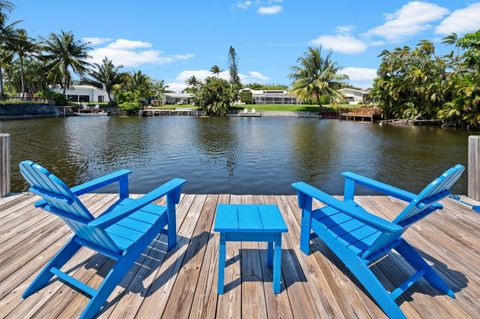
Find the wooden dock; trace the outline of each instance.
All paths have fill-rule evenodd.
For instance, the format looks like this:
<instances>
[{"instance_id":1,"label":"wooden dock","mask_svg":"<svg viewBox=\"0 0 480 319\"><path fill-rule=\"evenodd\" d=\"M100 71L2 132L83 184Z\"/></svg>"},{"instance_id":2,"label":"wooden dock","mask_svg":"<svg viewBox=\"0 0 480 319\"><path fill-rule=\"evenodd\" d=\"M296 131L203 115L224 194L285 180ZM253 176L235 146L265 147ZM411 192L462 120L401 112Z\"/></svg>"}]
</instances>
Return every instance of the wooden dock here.
<instances>
[{"instance_id":1,"label":"wooden dock","mask_svg":"<svg viewBox=\"0 0 480 319\"><path fill-rule=\"evenodd\" d=\"M378 120L381 119L381 114L380 109L379 109L375 107L361 107L363 108L352 109L354 110L341 111L340 114L340 119L350 120L355 121L362 121L362 122L366 121L373 122Z\"/></svg>"},{"instance_id":2,"label":"wooden dock","mask_svg":"<svg viewBox=\"0 0 480 319\"><path fill-rule=\"evenodd\" d=\"M174 250L166 255L164 235L159 236L146 251L114 291L100 314L100 318L322 318L385 318L384 314L361 288L335 256L317 239L313 240L312 254L306 257L299 249L299 230L300 213L294 196L220 195L200 195L184 194L177 210L178 244ZM21 294L43 266L70 237L71 233L61 219L32 206L37 197L26 193L0 199L0 318L78 318L88 300L85 296L56 280L26 300L21 300ZM480 307L480 215L458 202L449 199L444 201L445 208L411 227L404 235L436 269L455 291L456 300L445 296L421 279L398 301L403 312L410 318L479 318ZM225 294L220 296L216 294L217 274L218 235L212 230L217 203L272 203L278 205L290 231L284 237L284 248L282 260L282 293L274 295L272 291L272 272L266 265L266 244L248 243L228 243L227 248L227 266L225 274ZM108 259L84 248L62 269L95 289L112 264ZM397 254L393 253L371 266L388 289L401 282L413 271ZM374 196L358 196L357 201L369 210L383 217L393 218L405 205L390 197ZM116 194L86 194L80 198L97 215L117 199Z\"/></svg>"},{"instance_id":3,"label":"wooden dock","mask_svg":"<svg viewBox=\"0 0 480 319\"><path fill-rule=\"evenodd\" d=\"M181 108L173 109L154 107L146 107L143 109L139 110L139 116L200 116L204 113L203 112L193 109Z\"/></svg>"}]
</instances>

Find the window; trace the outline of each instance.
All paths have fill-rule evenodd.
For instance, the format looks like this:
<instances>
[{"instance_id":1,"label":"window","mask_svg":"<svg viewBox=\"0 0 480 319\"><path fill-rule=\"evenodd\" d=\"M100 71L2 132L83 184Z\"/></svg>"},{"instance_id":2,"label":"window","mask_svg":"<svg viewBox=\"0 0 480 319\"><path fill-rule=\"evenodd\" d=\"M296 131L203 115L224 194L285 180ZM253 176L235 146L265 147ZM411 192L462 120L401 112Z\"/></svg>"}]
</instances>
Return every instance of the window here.
<instances>
[{"instance_id":1,"label":"window","mask_svg":"<svg viewBox=\"0 0 480 319\"><path fill-rule=\"evenodd\" d=\"M98 102L102 103L103 101L104 103L104 96L103 95L99 95L98 98Z\"/></svg>"},{"instance_id":2,"label":"window","mask_svg":"<svg viewBox=\"0 0 480 319\"><path fill-rule=\"evenodd\" d=\"M78 102L78 95L67 95L67 100L70 102Z\"/></svg>"},{"instance_id":3,"label":"window","mask_svg":"<svg viewBox=\"0 0 480 319\"><path fill-rule=\"evenodd\" d=\"M86 103L90 102L90 96L88 95L79 95L79 102L86 102Z\"/></svg>"}]
</instances>

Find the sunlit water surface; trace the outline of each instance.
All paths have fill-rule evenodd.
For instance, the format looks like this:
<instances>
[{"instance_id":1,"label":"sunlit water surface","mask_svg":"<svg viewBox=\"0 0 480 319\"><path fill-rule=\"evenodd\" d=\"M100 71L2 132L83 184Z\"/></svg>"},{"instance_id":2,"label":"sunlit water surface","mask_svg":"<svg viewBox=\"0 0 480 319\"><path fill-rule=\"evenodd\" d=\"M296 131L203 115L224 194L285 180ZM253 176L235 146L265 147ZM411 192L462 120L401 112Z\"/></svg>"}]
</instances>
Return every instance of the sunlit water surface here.
<instances>
[{"instance_id":1,"label":"sunlit water surface","mask_svg":"<svg viewBox=\"0 0 480 319\"><path fill-rule=\"evenodd\" d=\"M116 170L126 168L133 170L130 180L130 192L135 193L145 193L171 178L180 177L188 179L183 191L189 193L276 194L294 194L291 183L301 180L312 184L329 193L341 195L343 186L342 171L352 171L416 192L449 167L458 163L466 165L468 132L460 130L443 130L439 128L419 127L406 128L332 120L288 118L218 118L174 117L139 118L134 117L100 117L96 118L51 118L0 122L0 132L10 133L12 137L12 191L23 191L28 188L18 171L18 162L29 159L43 165L70 185L75 185ZM467 186L465 174L453 189L457 193L466 193ZM111 186L103 191L115 191ZM369 192L360 188L361 193Z\"/></svg>"}]
</instances>

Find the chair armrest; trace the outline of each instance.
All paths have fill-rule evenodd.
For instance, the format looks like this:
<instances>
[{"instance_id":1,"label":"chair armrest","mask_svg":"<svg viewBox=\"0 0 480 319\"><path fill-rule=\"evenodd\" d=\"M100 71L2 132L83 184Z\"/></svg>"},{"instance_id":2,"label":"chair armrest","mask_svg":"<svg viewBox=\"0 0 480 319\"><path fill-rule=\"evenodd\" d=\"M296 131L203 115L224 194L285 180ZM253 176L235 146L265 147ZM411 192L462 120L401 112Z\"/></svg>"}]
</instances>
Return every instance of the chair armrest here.
<instances>
[{"instance_id":1,"label":"chair armrest","mask_svg":"<svg viewBox=\"0 0 480 319\"><path fill-rule=\"evenodd\" d=\"M118 181L122 178L128 176L133 171L129 170L123 169L101 177L95 179L82 184L71 188L71 191L77 196L87 193L95 189L97 189Z\"/></svg>"},{"instance_id":2,"label":"chair armrest","mask_svg":"<svg viewBox=\"0 0 480 319\"><path fill-rule=\"evenodd\" d=\"M137 199L132 201L126 206L121 207L109 213L100 216L94 220L88 223L88 227L95 228L104 228L109 226L144 207L154 201L166 195L180 193L181 187L187 180L176 178L162 185L148 193Z\"/></svg>"},{"instance_id":3,"label":"chair armrest","mask_svg":"<svg viewBox=\"0 0 480 319\"><path fill-rule=\"evenodd\" d=\"M84 183L71 188L71 191L77 196L87 193L95 189L97 189L118 181L123 178L129 175L133 171L123 169L125 170L120 170ZM46 201L42 199L34 203L34 207L42 207L46 205Z\"/></svg>"},{"instance_id":4,"label":"chair armrest","mask_svg":"<svg viewBox=\"0 0 480 319\"><path fill-rule=\"evenodd\" d=\"M352 180L356 183L371 189L396 198L407 202L411 202L417 195L401 189L395 187L363 176L350 172L343 172L342 175L347 179Z\"/></svg>"},{"instance_id":5,"label":"chair armrest","mask_svg":"<svg viewBox=\"0 0 480 319\"><path fill-rule=\"evenodd\" d=\"M341 201L321 191L314 187L303 182L293 183L292 187L300 193L312 198L314 198L333 208L361 221L370 226L383 232L390 233L401 232L403 228L391 222L369 213L356 203L353 201Z\"/></svg>"}]
</instances>

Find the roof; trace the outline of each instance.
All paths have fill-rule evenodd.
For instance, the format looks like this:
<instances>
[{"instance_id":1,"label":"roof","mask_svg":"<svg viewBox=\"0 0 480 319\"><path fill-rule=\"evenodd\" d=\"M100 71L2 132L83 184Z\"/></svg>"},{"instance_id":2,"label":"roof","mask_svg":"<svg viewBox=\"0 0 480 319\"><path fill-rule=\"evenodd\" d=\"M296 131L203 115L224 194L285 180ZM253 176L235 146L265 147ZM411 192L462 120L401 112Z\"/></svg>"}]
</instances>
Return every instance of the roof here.
<instances>
[{"instance_id":1,"label":"roof","mask_svg":"<svg viewBox=\"0 0 480 319\"><path fill-rule=\"evenodd\" d=\"M343 88L338 90L339 92L343 93L347 91L352 92L365 94L368 92L364 90L360 90L351 88Z\"/></svg>"},{"instance_id":2,"label":"roof","mask_svg":"<svg viewBox=\"0 0 480 319\"><path fill-rule=\"evenodd\" d=\"M188 93L166 93L164 94L166 97L175 98L192 98L193 96L192 94Z\"/></svg>"}]
</instances>

